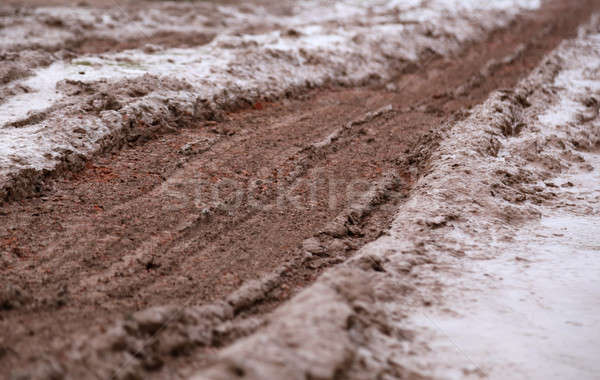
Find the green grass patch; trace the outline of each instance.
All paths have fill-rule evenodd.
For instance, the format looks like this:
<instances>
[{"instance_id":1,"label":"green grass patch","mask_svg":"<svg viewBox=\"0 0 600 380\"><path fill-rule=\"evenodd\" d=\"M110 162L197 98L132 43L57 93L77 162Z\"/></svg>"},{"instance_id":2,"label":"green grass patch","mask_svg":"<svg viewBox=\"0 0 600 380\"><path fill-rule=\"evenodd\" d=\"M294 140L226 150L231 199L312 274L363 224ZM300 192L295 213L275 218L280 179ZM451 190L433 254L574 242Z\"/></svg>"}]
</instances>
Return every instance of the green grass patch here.
<instances>
[{"instance_id":1,"label":"green grass patch","mask_svg":"<svg viewBox=\"0 0 600 380\"><path fill-rule=\"evenodd\" d=\"M71 62L75 65L84 66L93 66L93 63L88 61L82 60L81 61L77 61Z\"/></svg>"}]
</instances>

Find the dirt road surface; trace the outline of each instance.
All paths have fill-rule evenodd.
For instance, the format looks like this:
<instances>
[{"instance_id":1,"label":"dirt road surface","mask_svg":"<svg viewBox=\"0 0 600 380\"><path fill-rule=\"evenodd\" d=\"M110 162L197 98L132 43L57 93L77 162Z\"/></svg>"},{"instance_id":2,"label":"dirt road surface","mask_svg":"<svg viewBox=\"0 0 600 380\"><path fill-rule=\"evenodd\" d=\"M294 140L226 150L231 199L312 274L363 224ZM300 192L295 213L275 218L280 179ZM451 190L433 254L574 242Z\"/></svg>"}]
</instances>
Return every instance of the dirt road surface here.
<instances>
[{"instance_id":1,"label":"dirt road surface","mask_svg":"<svg viewBox=\"0 0 600 380\"><path fill-rule=\"evenodd\" d=\"M208 105L201 117L161 115L162 110L147 110L157 122L142 117L130 121L132 132L107 139L103 149L62 161L51 169L15 177L0 209L0 374L38 378L185 378L220 363L219 350L269 325L273 311L311 285L327 270L342 264L369 243L388 233L400 206L410 200L420 179L431 170L431 158L448 127L464 120L496 90L512 89L564 40L572 38L600 7L600 2L589 0L577 2L556 0L543 2L538 10L525 10L482 38L462 41L444 54L425 49L414 61L391 67L389 73L353 84L329 80L272 96L256 97L217 109ZM30 91L21 83L59 60L80 61L80 71L90 73L96 61L84 57L122 53L134 49L197 48L224 34L259 35L282 29L276 22L259 23L257 16L230 22L223 8L205 2L188 5L215 12L214 24L201 33L188 30L148 31L120 39L99 35L74 38L77 30L58 16L43 22L61 31L48 47L33 39L4 46L2 65L15 65L1 72L5 99ZM121 84L131 98L145 96L157 82L151 77L140 80L127 78L110 83L62 81L63 104L75 107L72 99L102 94L103 111L119 109ZM35 16L38 2L10 2L2 7L2 22ZM243 7L264 7L273 18L294 14L291 5L254 1ZM60 121L59 107L26 118L26 123ZM93 13L116 12L111 1L93 3ZM188 91L186 83L159 83L166 92ZM133 9L169 6L152 2L147 5L121 4L127 15ZM421 378L426 375L407 370L388 378ZM315 378L351 378L342 370ZM232 367L235 376L243 378L244 368Z\"/></svg>"}]
</instances>

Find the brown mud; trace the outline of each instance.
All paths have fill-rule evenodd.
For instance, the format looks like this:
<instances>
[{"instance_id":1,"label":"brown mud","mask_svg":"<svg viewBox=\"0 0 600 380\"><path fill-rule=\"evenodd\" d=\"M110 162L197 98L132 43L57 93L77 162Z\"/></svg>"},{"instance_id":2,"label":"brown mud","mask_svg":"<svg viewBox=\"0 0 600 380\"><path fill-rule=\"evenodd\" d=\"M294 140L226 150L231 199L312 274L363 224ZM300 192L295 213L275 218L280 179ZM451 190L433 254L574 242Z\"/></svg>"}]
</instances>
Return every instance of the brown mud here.
<instances>
[{"instance_id":1,"label":"brown mud","mask_svg":"<svg viewBox=\"0 0 600 380\"><path fill-rule=\"evenodd\" d=\"M436 130L444 124L463 118L471 107L484 101L493 90L512 87L565 38L571 38L599 5L597 1L580 1L575 8L570 1L551 1L539 11L522 16L509 27L464 50L459 56L445 58L433 57L383 87L340 88L334 87L311 90L298 97L267 103L256 103L253 108L227 114L223 122L206 122L154 136L93 159L80 171L53 180L41 196L3 204L0 214L0 272L3 280L0 295L0 373L8 375L16 368L30 368L49 354L54 363L69 363L61 354L73 349L73 341L93 329L99 334L125 315L160 305L196 306L228 299L240 286L274 272L276 281L249 302L240 300L229 319L248 322L202 344L183 344L173 349L151 348L154 362L141 358L143 377L180 378L209 363L213 350L260 326L260 317L315 280L323 270L344 260L363 245L385 233L398 205L409 193L414 181L427 166L427 148L436 144ZM349 184L356 184L362 191L357 199L346 195Z\"/></svg>"}]
</instances>

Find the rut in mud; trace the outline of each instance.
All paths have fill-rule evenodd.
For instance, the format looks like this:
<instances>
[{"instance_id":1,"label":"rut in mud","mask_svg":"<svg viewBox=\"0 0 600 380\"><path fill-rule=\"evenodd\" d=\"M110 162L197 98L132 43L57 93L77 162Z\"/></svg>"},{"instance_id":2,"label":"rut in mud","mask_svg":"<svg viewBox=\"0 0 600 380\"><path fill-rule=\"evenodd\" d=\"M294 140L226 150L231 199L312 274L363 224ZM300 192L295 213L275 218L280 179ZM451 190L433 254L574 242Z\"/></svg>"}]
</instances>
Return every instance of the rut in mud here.
<instances>
[{"instance_id":1,"label":"rut in mud","mask_svg":"<svg viewBox=\"0 0 600 380\"><path fill-rule=\"evenodd\" d=\"M158 344L138 349L139 358L131 360L143 366L144 376L180 378L210 362L212 349L260 327L263 315L313 281L326 268L345 260L364 244L385 233L399 203L407 196L416 177L427 168L427 150L436 143L436 130L441 125L464 118L465 110L483 101L492 90L512 86L538 64L541 57L576 30L599 5L589 0L574 8L567 2L556 1L513 22L509 27L451 57L432 56L383 87L340 88L334 87L310 90L294 98L255 104L252 108L227 114L223 122L200 122L172 132L164 130L87 162L83 170L57 179L38 197L4 204L0 229L1 271L5 286L0 295L2 338L0 342L0 372L8 374L10 369L27 367L46 353L68 352L82 335L101 336L107 327L124 315L160 305L196 306L230 299L238 287L271 274L248 299L236 299L233 312L218 322L241 321L199 345L188 341L168 342L158 334ZM122 366L121 355L102 369L111 372Z\"/></svg>"}]
</instances>

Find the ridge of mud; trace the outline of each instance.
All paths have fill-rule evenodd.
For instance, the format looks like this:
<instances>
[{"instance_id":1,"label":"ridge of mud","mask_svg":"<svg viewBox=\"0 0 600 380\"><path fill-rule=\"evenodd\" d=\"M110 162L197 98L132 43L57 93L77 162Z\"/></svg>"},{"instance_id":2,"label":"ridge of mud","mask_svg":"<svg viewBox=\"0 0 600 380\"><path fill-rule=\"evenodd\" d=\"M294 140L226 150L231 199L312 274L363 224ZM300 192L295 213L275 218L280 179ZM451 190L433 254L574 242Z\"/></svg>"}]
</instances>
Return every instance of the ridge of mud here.
<instances>
[{"instance_id":1,"label":"ridge of mud","mask_svg":"<svg viewBox=\"0 0 600 380\"><path fill-rule=\"evenodd\" d=\"M600 60L598 45L599 22L596 16L591 24L581 29L578 39L567 41L545 59L531 75L519 83L515 89L495 92L483 105L476 107L469 118L445 129L440 148L433 152L427 169L415 186L408 201L401 206L388 236L367 245L348 261L327 272L313 285L276 310L269 318L270 323L256 334L237 342L221 351L217 362L193 378L198 380L287 378L357 379L387 376L427 378L427 371L410 364L407 344L410 348L411 332L404 329L404 314L413 306L438 302L443 292L436 280L436 272L453 261L464 259L471 251L486 252L495 238L508 239L521 224L539 217L537 206L555 197L551 186L539 187L561 173L562 167L585 164L578 151L597 150L600 145L600 129L596 123L598 98L600 94L598 71ZM578 101L580 112L573 118L580 123L563 124L555 122L551 130L540 130L540 117L549 117L553 105L562 101ZM560 75L566 76L560 86L566 86L574 77L582 82L572 90L554 85Z\"/></svg>"}]
</instances>

